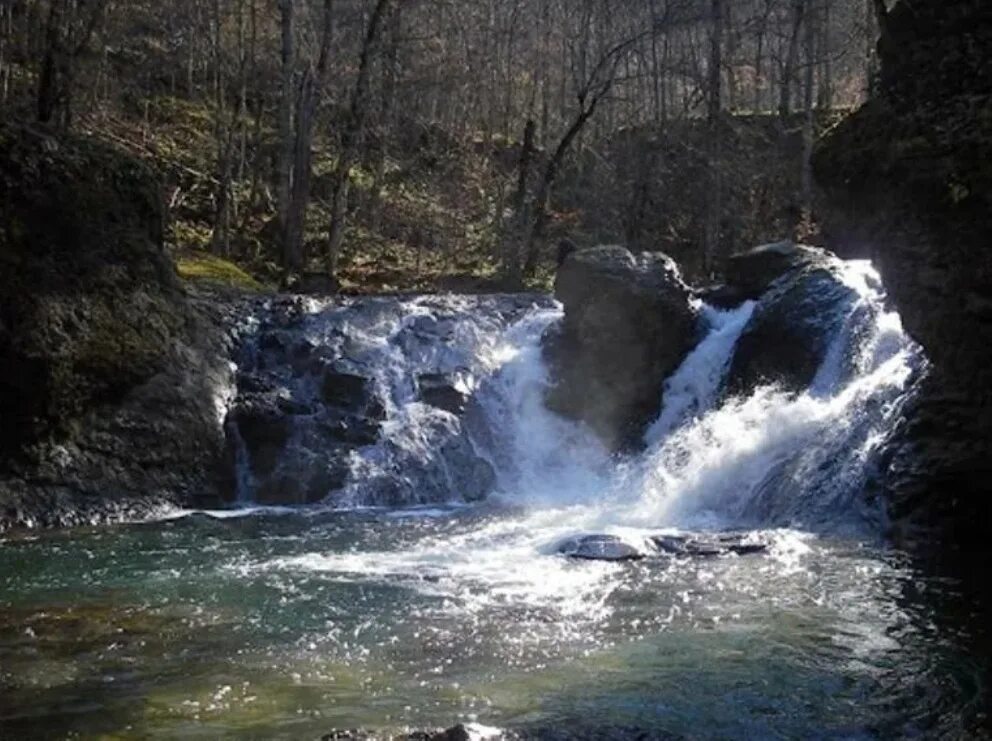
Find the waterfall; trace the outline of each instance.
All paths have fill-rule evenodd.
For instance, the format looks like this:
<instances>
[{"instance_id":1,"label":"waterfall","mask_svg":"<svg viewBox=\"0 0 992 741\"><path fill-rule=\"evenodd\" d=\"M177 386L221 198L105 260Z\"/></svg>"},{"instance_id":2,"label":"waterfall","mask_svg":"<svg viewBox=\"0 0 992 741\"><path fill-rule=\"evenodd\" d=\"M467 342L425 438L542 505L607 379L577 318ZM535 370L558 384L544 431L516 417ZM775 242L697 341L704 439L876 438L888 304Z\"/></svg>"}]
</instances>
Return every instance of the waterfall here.
<instances>
[{"instance_id":1,"label":"waterfall","mask_svg":"<svg viewBox=\"0 0 992 741\"><path fill-rule=\"evenodd\" d=\"M645 451L634 456L612 457L588 430L547 410L542 402L549 382L540 339L561 317L561 308L545 298L509 296L350 300L336 305L311 304L263 332L245 375L286 410L290 428L273 467L256 466L238 477L241 487L287 486L317 471L309 502L324 499L336 506L416 505L489 499L529 510L570 508L576 527L655 529L663 527L799 526L823 529L857 527L880 517L879 510L863 494L878 449L892 425L912 372L922 363L919 351L903 332L897 315L887 311L879 278L868 262L845 262L838 276L855 295L831 338L829 350L810 387L797 393L766 384L737 397L726 395L726 378L738 341L755 316L755 301L727 311L701 305L700 342L664 384L662 410L645 435ZM267 455L267 448L242 432L234 436L242 469L247 458ZM325 460L339 466L331 476Z\"/></svg>"},{"instance_id":2,"label":"waterfall","mask_svg":"<svg viewBox=\"0 0 992 741\"><path fill-rule=\"evenodd\" d=\"M755 303L749 300L734 310L722 311L703 304L702 314L708 333L675 373L666 381L663 394L664 406L658 418L647 431L646 440L649 444L657 443L692 416L697 416L709 410L721 388L737 341L754 312Z\"/></svg>"}]
</instances>

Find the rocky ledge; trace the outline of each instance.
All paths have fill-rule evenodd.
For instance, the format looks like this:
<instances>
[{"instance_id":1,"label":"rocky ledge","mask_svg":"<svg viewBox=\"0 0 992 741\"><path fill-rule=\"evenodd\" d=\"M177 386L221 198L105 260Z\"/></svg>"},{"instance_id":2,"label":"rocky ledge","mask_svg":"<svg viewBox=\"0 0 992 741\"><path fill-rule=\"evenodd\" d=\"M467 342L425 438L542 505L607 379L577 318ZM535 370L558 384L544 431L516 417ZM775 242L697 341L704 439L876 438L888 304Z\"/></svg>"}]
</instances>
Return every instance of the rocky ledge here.
<instances>
[{"instance_id":1,"label":"rocky ledge","mask_svg":"<svg viewBox=\"0 0 992 741\"><path fill-rule=\"evenodd\" d=\"M673 260L660 253L633 254L621 246L604 246L572 252L563 263L556 278L555 296L564 306L564 320L545 338L544 347L554 383L546 398L547 406L560 414L586 423L613 450L637 445L646 426L656 417L661 406L663 382L678 366L693 346L697 330L697 312L691 302L691 291L683 281Z\"/></svg>"},{"instance_id":2,"label":"rocky ledge","mask_svg":"<svg viewBox=\"0 0 992 741\"><path fill-rule=\"evenodd\" d=\"M840 254L871 257L876 264L908 332L923 345L934 367L903 427L900 442L893 450L891 489L895 516L905 534L936 542L928 533L942 530L946 544L968 548L983 541L989 531L992 506L987 490L992 468L992 228L992 8L986 0L917 0L898 3L886 16L879 45L882 73L878 94L823 141L815 156L816 177L829 196L826 237Z\"/></svg>"},{"instance_id":3,"label":"rocky ledge","mask_svg":"<svg viewBox=\"0 0 992 741\"><path fill-rule=\"evenodd\" d=\"M216 466L223 453L223 398L232 383L228 355L232 342L225 302L189 294L181 285L163 245L164 213L156 175L132 158L85 139L56 139L27 128L0 127L0 420L0 530L15 526L64 526L144 514L174 503L187 503L216 492Z\"/></svg>"}]
</instances>

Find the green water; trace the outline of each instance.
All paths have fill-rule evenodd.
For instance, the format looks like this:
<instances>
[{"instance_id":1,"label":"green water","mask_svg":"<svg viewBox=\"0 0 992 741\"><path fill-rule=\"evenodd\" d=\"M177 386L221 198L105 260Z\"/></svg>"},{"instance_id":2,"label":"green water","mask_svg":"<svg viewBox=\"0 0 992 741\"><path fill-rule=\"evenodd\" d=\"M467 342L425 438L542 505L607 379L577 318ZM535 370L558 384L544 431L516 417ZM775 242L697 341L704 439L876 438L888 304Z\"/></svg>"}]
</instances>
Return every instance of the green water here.
<instances>
[{"instance_id":1,"label":"green water","mask_svg":"<svg viewBox=\"0 0 992 741\"><path fill-rule=\"evenodd\" d=\"M167 522L7 538L0 545L0 738L317 738L337 727L387 732L472 721L539 735L567 728L580 737L633 737L636 730L696 738L864 738L977 736L984 719L984 639L979 626L957 615L969 606L953 581L924 578L895 553L852 540L819 538L787 531L768 533L776 545L768 556L613 564L569 561L552 552L562 513L532 515L488 508L457 511L265 514L222 520L198 516Z\"/></svg>"}]
</instances>

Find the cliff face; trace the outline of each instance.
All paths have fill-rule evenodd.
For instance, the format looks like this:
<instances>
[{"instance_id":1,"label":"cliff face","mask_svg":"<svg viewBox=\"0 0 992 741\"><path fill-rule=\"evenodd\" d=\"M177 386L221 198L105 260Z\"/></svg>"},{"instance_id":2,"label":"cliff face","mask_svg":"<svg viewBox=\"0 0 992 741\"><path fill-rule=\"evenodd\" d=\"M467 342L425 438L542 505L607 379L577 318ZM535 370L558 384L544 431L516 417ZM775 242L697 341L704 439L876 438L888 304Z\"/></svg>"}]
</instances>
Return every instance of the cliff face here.
<instances>
[{"instance_id":1,"label":"cliff face","mask_svg":"<svg viewBox=\"0 0 992 741\"><path fill-rule=\"evenodd\" d=\"M81 139L56 140L26 128L0 127L0 482L0 527L21 524L70 524L137 512L155 504L185 500L209 489L213 468L223 451L223 433L214 398L228 376L224 333L190 302L162 245L163 211L157 180L146 167L119 152Z\"/></svg>"},{"instance_id":2,"label":"cliff face","mask_svg":"<svg viewBox=\"0 0 992 741\"><path fill-rule=\"evenodd\" d=\"M815 155L815 173L830 199L826 236L838 252L870 255L875 261L908 331L924 346L934 366L895 446L888 484L893 492L894 513L905 522L925 523L962 536L988 534L992 509L987 483L992 472L992 6L985 0L904 0L889 12L879 44L882 72L877 96L825 138Z\"/></svg>"}]
</instances>

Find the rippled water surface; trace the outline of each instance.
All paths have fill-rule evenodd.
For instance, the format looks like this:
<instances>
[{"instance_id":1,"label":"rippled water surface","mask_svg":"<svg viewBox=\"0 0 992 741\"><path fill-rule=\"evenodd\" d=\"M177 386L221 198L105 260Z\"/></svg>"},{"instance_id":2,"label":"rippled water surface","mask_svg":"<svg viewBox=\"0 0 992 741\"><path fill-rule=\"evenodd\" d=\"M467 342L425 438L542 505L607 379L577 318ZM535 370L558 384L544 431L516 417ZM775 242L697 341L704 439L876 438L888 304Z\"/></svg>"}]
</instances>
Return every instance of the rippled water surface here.
<instances>
[{"instance_id":1,"label":"rippled water surface","mask_svg":"<svg viewBox=\"0 0 992 741\"><path fill-rule=\"evenodd\" d=\"M921 577L894 555L857 542L772 530L770 555L675 561L659 557L626 564L571 561L550 552L557 521L575 513L547 511L539 518L487 508L449 511L259 514L229 519L195 515L168 522L9 540L0 549L0 735L6 739L111 733L131 737L317 737L333 728L401 729L470 721L521 729L572 728L609 736L629 727L697 737L785 737L862 738L964 734L981 721L982 657L969 650L981 636L943 617L956 603L954 584Z\"/></svg>"},{"instance_id":2,"label":"rippled water surface","mask_svg":"<svg viewBox=\"0 0 992 741\"><path fill-rule=\"evenodd\" d=\"M547 411L542 401L548 382L539 339L561 314L547 299L524 306L520 298L376 300L313 307L283 334L321 352L350 354L353 372L369 373L386 415L380 437L355 452L342 502L353 508L176 513L172 520L0 540L0 738L317 738L335 728L360 728L382 733L474 722L544 738L962 738L982 734L988 649L984 621L956 582L925 575L882 541L886 518L871 484L878 454L924 361L887 307L877 276L866 263L836 264L846 299L816 320L830 322L831 346L811 386L800 394L762 386L743 398L728 398L723 388L736 343L763 309L751 303L726 312L700 305L700 342L665 384L664 406L636 455L610 457L584 429ZM651 547L651 537L673 532L711 538L729 528L769 543L767 553L674 559ZM586 533L613 538L647 557L635 562L574 561L557 552L563 540ZM422 373L455 375L473 394L463 417L422 402L414 392ZM252 368L274 374L287 400L315 402L314 384L259 348ZM279 473L286 476L326 452L309 443L316 417L300 414ZM458 502L487 465L496 489L484 503L427 507L361 508L370 503ZM253 475L239 476L241 496L251 502Z\"/></svg>"}]
</instances>

